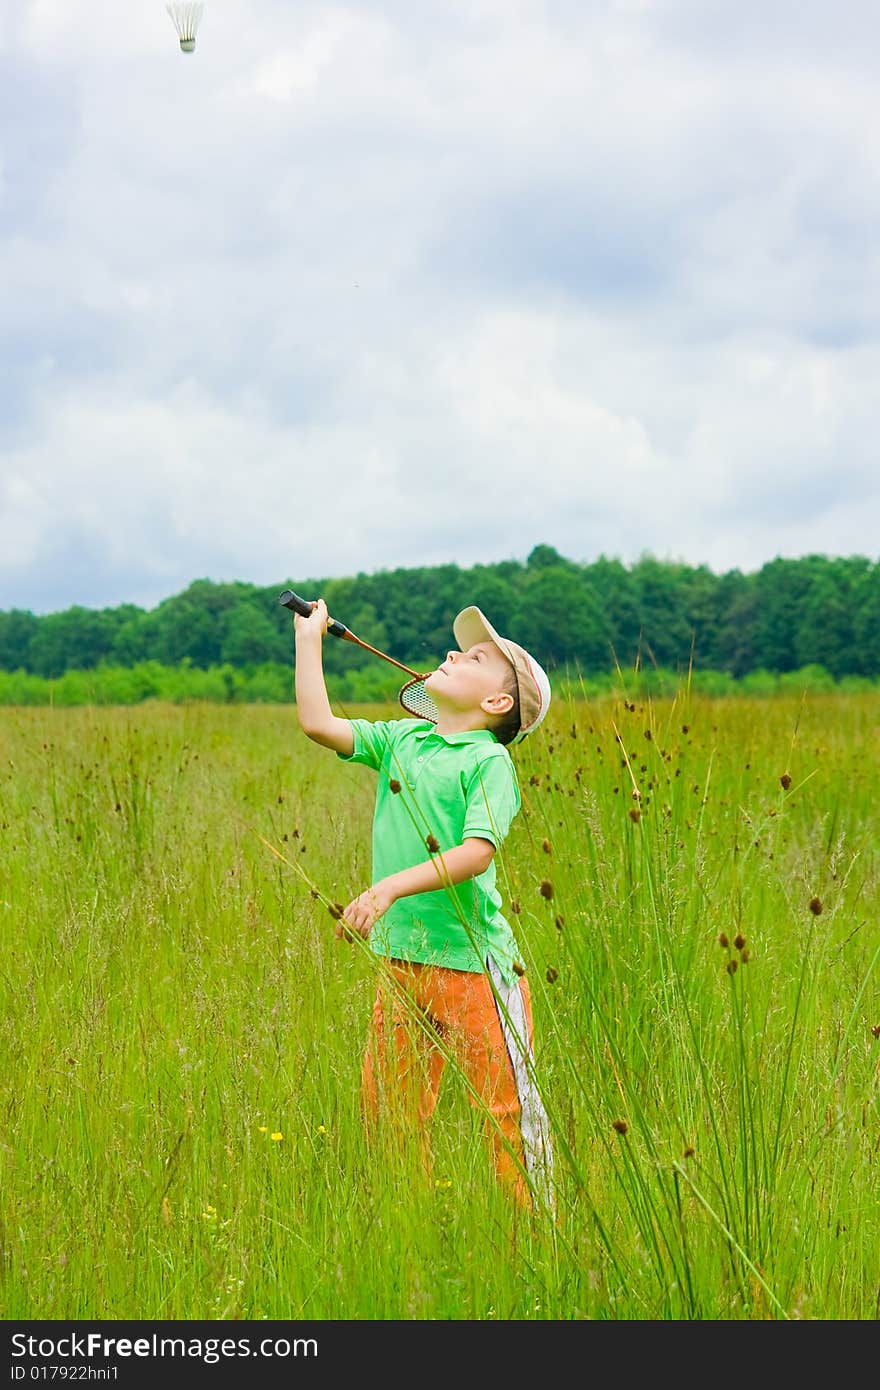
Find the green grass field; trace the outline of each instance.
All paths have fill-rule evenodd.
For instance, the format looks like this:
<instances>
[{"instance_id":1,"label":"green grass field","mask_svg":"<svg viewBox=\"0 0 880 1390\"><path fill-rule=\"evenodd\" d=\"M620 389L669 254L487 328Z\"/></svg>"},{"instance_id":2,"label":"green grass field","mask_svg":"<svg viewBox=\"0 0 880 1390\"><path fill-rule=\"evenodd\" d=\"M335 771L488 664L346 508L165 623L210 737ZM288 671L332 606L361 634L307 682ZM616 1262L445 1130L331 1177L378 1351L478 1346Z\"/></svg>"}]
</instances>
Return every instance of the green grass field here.
<instances>
[{"instance_id":1,"label":"green grass field","mask_svg":"<svg viewBox=\"0 0 880 1390\"><path fill-rule=\"evenodd\" d=\"M558 1216L517 1212L495 1185L477 1116L450 1072L432 1131L434 1171L426 1177L415 1152L366 1149L357 1106L360 1058L378 967L367 950L335 940L329 905L367 886L374 777L306 741L291 706L145 705L124 709L4 709L0 723L0 976L3 988L0 1177L2 1316L7 1319L877 1319L878 1313L880 1079L880 693L708 701L683 691L675 700L557 700L539 735L514 750L524 804L497 862L533 990L538 1076L555 1137ZM344 711L388 717L388 706Z\"/></svg>"}]
</instances>

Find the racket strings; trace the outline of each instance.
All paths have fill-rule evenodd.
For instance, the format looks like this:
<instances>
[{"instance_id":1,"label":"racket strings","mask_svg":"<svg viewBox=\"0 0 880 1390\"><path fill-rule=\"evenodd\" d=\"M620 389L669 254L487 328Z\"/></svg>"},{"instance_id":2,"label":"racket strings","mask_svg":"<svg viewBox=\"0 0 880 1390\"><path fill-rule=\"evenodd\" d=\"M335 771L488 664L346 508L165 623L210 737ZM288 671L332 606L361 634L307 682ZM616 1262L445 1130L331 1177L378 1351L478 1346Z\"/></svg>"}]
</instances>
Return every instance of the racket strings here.
<instances>
[{"instance_id":1,"label":"racket strings","mask_svg":"<svg viewBox=\"0 0 880 1390\"><path fill-rule=\"evenodd\" d=\"M399 701L402 707L409 713L420 719L425 719L433 723L437 723L439 716L439 711L434 700L424 687L425 676L420 676L407 682L401 689L399 693Z\"/></svg>"}]
</instances>

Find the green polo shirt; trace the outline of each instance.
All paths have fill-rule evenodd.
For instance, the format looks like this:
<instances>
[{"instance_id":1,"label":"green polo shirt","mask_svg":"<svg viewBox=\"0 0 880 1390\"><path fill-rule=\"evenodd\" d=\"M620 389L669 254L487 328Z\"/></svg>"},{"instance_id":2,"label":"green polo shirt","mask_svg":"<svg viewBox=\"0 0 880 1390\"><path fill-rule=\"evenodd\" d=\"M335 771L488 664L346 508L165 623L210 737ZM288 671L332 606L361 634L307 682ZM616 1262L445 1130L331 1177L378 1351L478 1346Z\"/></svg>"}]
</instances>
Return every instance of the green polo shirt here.
<instances>
[{"instance_id":1,"label":"green polo shirt","mask_svg":"<svg viewBox=\"0 0 880 1390\"><path fill-rule=\"evenodd\" d=\"M351 721L354 740L353 754L341 758L373 768L379 774L373 823L372 850L373 882L428 859L427 836L433 836L442 852L460 845L465 838L478 837L500 846L521 803L515 769L508 751L487 728L442 736L429 721L410 719L373 722L357 718ZM516 980L513 964L519 954L511 926L502 914L494 859L483 873L460 884L398 899L372 928L371 947L383 956L482 973L489 953L509 985Z\"/></svg>"}]
</instances>

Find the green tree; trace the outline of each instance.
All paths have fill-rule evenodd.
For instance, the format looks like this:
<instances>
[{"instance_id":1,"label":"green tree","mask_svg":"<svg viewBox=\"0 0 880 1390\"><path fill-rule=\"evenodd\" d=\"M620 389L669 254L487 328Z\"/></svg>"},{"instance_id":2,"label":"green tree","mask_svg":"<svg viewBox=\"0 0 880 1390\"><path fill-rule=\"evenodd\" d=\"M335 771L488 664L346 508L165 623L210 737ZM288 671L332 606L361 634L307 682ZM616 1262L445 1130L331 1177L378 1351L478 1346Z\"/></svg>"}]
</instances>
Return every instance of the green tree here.
<instances>
[{"instance_id":1,"label":"green tree","mask_svg":"<svg viewBox=\"0 0 880 1390\"><path fill-rule=\"evenodd\" d=\"M717 659L718 636L722 617L722 592L719 578L705 565L683 571L680 580L687 621L692 635L694 666L707 667L714 665Z\"/></svg>"},{"instance_id":2,"label":"green tree","mask_svg":"<svg viewBox=\"0 0 880 1390\"><path fill-rule=\"evenodd\" d=\"M160 605L157 611L156 656L164 665L176 665L186 660L201 668L207 668L220 662L224 627L207 609L193 602L176 599Z\"/></svg>"},{"instance_id":3,"label":"green tree","mask_svg":"<svg viewBox=\"0 0 880 1390\"><path fill-rule=\"evenodd\" d=\"M756 577L756 590L759 598L753 636L753 660L756 667L779 672L797 669L800 664L797 648L797 640L805 601L812 585L818 564L822 563L821 557L811 556L798 560L777 558L762 567Z\"/></svg>"},{"instance_id":4,"label":"green tree","mask_svg":"<svg viewBox=\"0 0 880 1390\"><path fill-rule=\"evenodd\" d=\"M689 662L695 631L687 613L686 581L687 570L683 565L661 562L649 555L643 555L632 569L637 594L642 660L660 667L674 668Z\"/></svg>"},{"instance_id":5,"label":"green tree","mask_svg":"<svg viewBox=\"0 0 880 1390\"><path fill-rule=\"evenodd\" d=\"M633 576L620 561L602 556L586 569L586 576L596 596L609 629L611 650L608 654L607 666L618 665L625 669L634 664L639 652L640 630L637 586Z\"/></svg>"},{"instance_id":6,"label":"green tree","mask_svg":"<svg viewBox=\"0 0 880 1390\"><path fill-rule=\"evenodd\" d=\"M139 663L156 659L160 644L160 633L161 625L155 613L139 612L120 625L115 634L109 658L111 662L133 667Z\"/></svg>"},{"instance_id":7,"label":"green tree","mask_svg":"<svg viewBox=\"0 0 880 1390\"><path fill-rule=\"evenodd\" d=\"M868 567L868 562L863 560L859 576L846 560L824 560L815 564L810 585L802 601L794 642L796 666L820 665L836 677L858 669L853 619L853 598L858 586L857 581Z\"/></svg>"},{"instance_id":8,"label":"green tree","mask_svg":"<svg viewBox=\"0 0 880 1390\"><path fill-rule=\"evenodd\" d=\"M610 628L597 597L582 572L575 568L547 565L530 571L523 586L511 636L525 647L542 663L552 666L573 662L587 669L607 669L611 660Z\"/></svg>"},{"instance_id":9,"label":"green tree","mask_svg":"<svg viewBox=\"0 0 880 1390\"><path fill-rule=\"evenodd\" d=\"M880 563L869 566L855 585L853 623L854 655L853 671L858 674L875 677L880 675Z\"/></svg>"},{"instance_id":10,"label":"green tree","mask_svg":"<svg viewBox=\"0 0 880 1390\"><path fill-rule=\"evenodd\" d=\"M90 610L80 606L74 606L62 612L47 615L41 618L30 642L29 653L30 669L48 678L59 678L67 669L82 670L92 669L111 654L118 621L111 610Z\"/></svg>"},{"instance_id":11,"label":"green tree","mask_svg":"<svg viewBox=\"0 0 880 1390\"><path fill-rule=\"evenodd\" d=\"M218 584L206 579L195 580L182 594L164 600L156 610L156 658L167 664L176 664L186 659L201 670L220 664L230 611L240 602L254 597L255 586L239 582Z\"/></svg>"},{"instance_id":12,"label":"green tree","mask_svg":"<svg viewBox=\"0 0 880 1390\"><path fill-rule=\"evenodd\" d=\"M40 620L32 612L23 610L13 610L9 612L0 612L0 668L7 671L28 670L30 645L39 626Z\"/></svg>"},{"instance_id":13,"label":"green tree","mask_svg":"<svg viewBox=\"0 0 880 1390\"><path fill-rule=\"evenodd\" d=\"M221 648L221 660L235 667L249 666L267 662L280 662L291 656L292 644L286 645L273 620L253 600L244 600L237 603L226 615L225 630Z\"/></svg>"},{"instance_id":14,"label":"green tree","mask_svg":"<svg viewBox=\"0 0 880 1390\"><path fill-rule=\"evenodd\" d=\"M473 605L479 607L486 617L501 634L516 640L516 634L513 629L518 606L523 572L519 567L514 575L509 575L505 578L498 574L494 566L476 566L465 572L461 607Z\"/></svg>"},{"instance_id":15,"label":"green tree","mask_svg":"<svg viewBox=\"0 0 880 1390\"><path fill-rule=\"evenodd\" d=\"M753 576L744 576L738 571L732 571L722 577L719 592L719 622L712 662L720 670L739 678L756 667L754 632L761 601Z\"/></svg>"},{"instance_id":16,"label":"green tree","mask_svg":"<svg viewBox=\"0 0 880 1390\"><path fill-rule=\"evenodd\" d=\"M555 548L547 544L537 544L531 551L527 559L527 569L536 570L551 568L555 570L562 568L577 569L577 563L561 556Z\"/></svg>"},{"instance_id":17,"label":"green tree","mask_svg":"<svg viewBox=\"0 0 880 1390\"><path fill-rule=\"evenodd\" d=\"M452 641L452 620L465 601L462 597L462 571L455 565L389 570L373 576L359 576L357 592L372 608L387 633L387 653L417 669L422 669L448 649Z\"/></svg>"}]
</instances>

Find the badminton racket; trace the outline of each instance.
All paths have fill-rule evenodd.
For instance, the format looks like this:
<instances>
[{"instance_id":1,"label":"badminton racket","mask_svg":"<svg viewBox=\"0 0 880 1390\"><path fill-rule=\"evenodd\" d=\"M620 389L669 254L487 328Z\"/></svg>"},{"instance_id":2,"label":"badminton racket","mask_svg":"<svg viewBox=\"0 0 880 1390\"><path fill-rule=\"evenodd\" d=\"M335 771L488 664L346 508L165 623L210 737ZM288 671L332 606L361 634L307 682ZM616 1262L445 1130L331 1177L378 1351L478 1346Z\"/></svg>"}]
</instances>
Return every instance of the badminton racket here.
<instances>
[{"instance_id":1,"label":"badminton racket","mask_svg":"<svg viewBox=\"0 0 880 1390\"><path fill-rule=\"evenodd\" d=\"M420 718L436 723L438 718L438 711L435 703L424 687L424 681L429 673L419 673L359 637L343 623L328 616L327 632L336 637L349 641L398 668L410 677L399 693L399 700L404 709ZM279 604L304 617L309 617L316 606L316 601L306 600L288 588L279 595Z\"/></svg>"}]
</instances>

